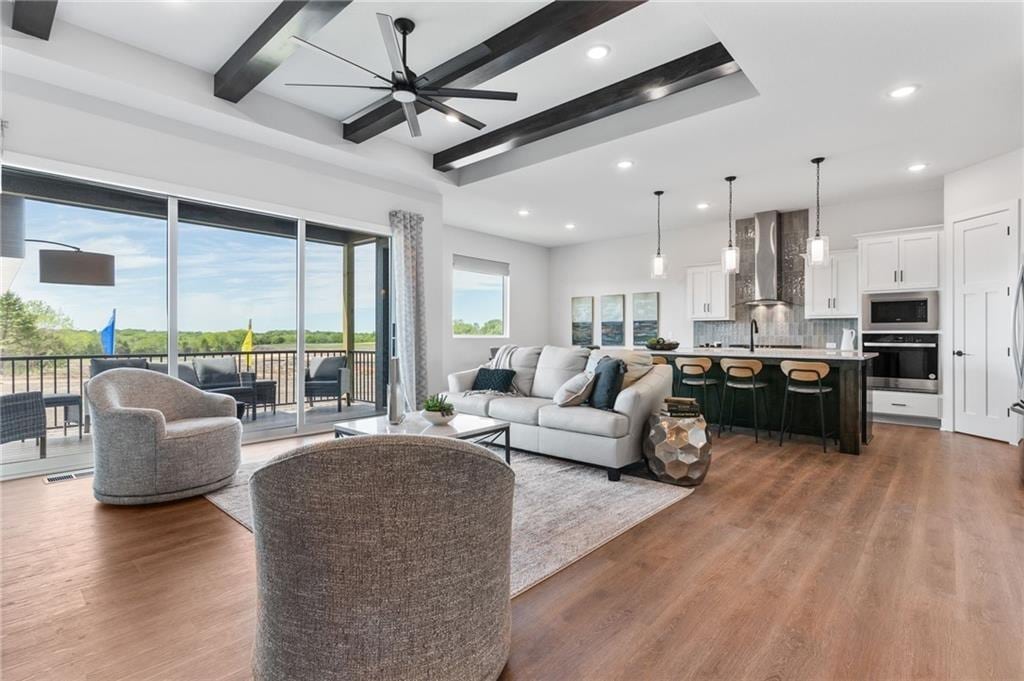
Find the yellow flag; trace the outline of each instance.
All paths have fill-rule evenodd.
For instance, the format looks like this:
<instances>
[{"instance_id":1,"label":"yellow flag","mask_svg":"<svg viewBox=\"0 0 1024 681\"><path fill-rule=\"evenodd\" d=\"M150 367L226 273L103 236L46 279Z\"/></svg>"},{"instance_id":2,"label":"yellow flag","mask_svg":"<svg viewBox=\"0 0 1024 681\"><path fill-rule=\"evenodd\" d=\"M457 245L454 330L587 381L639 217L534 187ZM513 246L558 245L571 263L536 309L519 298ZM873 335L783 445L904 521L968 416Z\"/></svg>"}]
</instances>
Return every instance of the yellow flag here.
<instances>
[{"instance_id":1,"label":"yellow flag","mask_svg":"<svg viewBox=\"0 0 1024 681\"><path fill-rule=\"evenodd\" d=\"M250 318L247 332L242 344L241 349L242 353L251 353L253 350L253 337L252 322ZM253 361L253 354L247 354L244 356L247 370L252 365Z\"/></svg>"}]
</instances>

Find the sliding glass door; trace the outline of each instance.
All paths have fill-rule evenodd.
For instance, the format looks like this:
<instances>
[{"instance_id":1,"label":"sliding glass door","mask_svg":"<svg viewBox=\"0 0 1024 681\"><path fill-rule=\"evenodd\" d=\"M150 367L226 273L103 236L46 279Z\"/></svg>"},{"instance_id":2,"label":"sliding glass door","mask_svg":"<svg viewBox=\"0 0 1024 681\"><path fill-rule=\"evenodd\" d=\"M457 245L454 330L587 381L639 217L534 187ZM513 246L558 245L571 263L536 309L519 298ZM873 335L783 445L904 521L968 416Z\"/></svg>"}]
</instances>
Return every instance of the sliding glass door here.
<instances>
[{"instance_id":1,"label":"sliding glass door","mask_svg":"<svg viewBox=\"0 0 1024 681\"><path fill-rule=\"evenodd\" d=\"M301 216L272 215L4 167L0 296L0 395L37 395L45 414L44 433L3 432L0 477L91 466L90 426L83 385L99 370L130 365L168 373L205 390L235 397L246 438L328 429L334 421L384 413L391 327L388 301L389 239L333 225L306 223Z\"/></svg>"}]
</instances>

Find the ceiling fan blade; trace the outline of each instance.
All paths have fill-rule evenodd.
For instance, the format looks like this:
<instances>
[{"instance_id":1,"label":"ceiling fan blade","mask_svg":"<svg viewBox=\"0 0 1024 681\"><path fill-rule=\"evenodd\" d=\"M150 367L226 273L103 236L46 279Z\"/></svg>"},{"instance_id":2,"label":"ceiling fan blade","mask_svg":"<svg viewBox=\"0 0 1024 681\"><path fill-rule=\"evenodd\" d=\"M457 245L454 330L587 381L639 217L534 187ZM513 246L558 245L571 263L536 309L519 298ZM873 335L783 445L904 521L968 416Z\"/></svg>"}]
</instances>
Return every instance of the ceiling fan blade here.
<instances>
[{"instance_id":1,"label":"ceiling fan blade","mask_svg":"<svg viewBox=\"0 0 1024 681\"><path fill-rule=\"evenodd\" d=\"M391 91L392 87L380 86L352 85L344 84L319 83L285 83L286 86L301 87L343 88Z\"/></svg>"},{"instance_id":2,"label":"ceiling fan blade","mask_svg":"<svg viewBox=\"0 0 1024 681\"><path fill-rule=\"evenodd\" d=\"M438 111L443 114L457 118L460 121L478 130L483 129L485 124L451 107L427 97L421 95L416 98L423 104Z\"/></svg>"},{"instance_id":3,"label":"ceiling fan blade","mask_svg":"<svg viewBox=\"0 0 1024 681\"><path fill-rule=\"evenodd\" d=\"M388 94L343 119L345 123L359 118L374 111L387 104L394 102L392 95Z\"/></svg>"},{"instance_id":4,"label":"ceiling fan blade","mask_svg":"<svg viewBox=\"0 0 1024 681\"><path fill-rule=\"evenodd\" d=\"M396 82L404 83L408 82L408 79L392 17L381 13L377 13L377 17L385 47L392 70Z\"/></svg>"},{"instance_id":5,"label":"ceiling fan blade","mask_svg":"<svg viewBox=\"0 0 1024 681\"><path fill-rule=\"evenodd\" d=\"M391 80L384 77L346 58L332 52L324 48L314 44L298 36L292 35L291 39L303 46L313 50L318 51L348 64L362 70L383 81L390 84Z\"/></svg>"},{"instance_id":6,"label":"ceiling fan blade","mask_svg":"<svg viewBox=\"0 0 1024 681\"><path fill-rule=\"evenodd\" d=\"M440 87L442 88L431 88L427 87L419 89L419 93L427 96L478 99L512 101L516 101L519 93L513 92Z\"/></svg>"},{"instance_id":7,"label":"ceiling fan blade","mask_svg":"<svg viewBox=\"0 0 1024 681\"><path fill-rule=\"evenodd\" d=\"M414 104L410 103L402 103L401 105L412 137L421 137L421 130L418 122L417 113Z\"/></svg>"}]
</instances>

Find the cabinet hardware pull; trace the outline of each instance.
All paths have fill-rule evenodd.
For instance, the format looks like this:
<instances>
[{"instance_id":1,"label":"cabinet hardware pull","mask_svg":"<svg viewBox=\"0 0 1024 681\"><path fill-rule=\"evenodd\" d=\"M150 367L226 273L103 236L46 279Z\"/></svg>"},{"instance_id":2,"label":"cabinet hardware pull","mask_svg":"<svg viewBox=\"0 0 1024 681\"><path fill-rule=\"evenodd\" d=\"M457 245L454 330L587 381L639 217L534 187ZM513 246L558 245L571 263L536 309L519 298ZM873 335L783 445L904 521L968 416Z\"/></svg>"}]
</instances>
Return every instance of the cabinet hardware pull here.
<instances>
[{"instance_id":1,"label":"cabinet hardware pull","mask_svg":"<svg viewBox=\"0 0 1024 681\"><path fill-rule=\"evenodd\" d=\"M897 282L898 280L897 274L897 270L894 270L894 282Z\"/></svg>"},{"instance_id":2,"label":"cabinet hardware pull","mask_svg":"<svg viewBox=\"0 0 1024 681\"><path fill-rule=\"evenodd\" d=\"M900 273L900 281L903 282L904 280L904 272L901 268Z\"/></svg>"},{"instance_id":3,"label":"cabinet hardware pull","mask_svg":"<svg viewBox=\"0 0 1024 681\"><path fill-rule=\"evenodd\" d=\"M908 406L907 405L906 403L896 403L894 402L890 404L893 406L904 407Z\"/></svg>"}]
</instances>

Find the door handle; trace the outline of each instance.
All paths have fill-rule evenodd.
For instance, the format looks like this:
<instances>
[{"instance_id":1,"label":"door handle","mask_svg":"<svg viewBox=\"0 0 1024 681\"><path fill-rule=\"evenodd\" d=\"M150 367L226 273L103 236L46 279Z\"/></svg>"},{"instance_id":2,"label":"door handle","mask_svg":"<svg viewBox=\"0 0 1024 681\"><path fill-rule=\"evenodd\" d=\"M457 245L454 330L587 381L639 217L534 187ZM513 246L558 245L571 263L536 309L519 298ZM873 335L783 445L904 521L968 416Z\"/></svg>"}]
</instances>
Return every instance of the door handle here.
<instances>
[{"instance_id":1,"label":"door handle","mask_svg":"<svg viewBox=\"0 0 1024 681\"><path fill-rule=\"evenodd\" d=\"M958 357L968 356L972 356L972 354L970 353L965 353L964 351L960 350L955 350L953 354Z\"/></svg>"}]
</instances>

